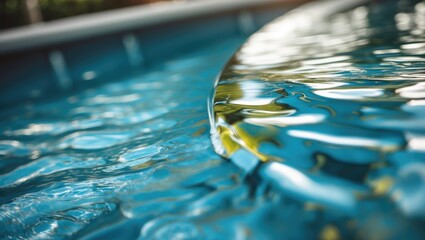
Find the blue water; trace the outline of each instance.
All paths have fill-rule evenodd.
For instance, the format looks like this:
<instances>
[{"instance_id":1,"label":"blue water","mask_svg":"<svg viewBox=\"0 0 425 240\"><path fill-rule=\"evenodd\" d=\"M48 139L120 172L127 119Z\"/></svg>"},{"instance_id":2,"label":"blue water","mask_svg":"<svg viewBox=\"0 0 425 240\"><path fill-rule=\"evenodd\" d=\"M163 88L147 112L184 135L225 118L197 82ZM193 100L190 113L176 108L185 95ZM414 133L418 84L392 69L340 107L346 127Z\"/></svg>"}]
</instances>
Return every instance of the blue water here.
<instances>
[{"instance_id":1,"label":"blue water","mask_svg":"<svg viewBox=\"0 0 425 240\"><path fill-rule=\"evenodd\" d=\"M298 229L305 224L306 216L298 204L287 200L277 192L258 190L256 180L229 161L218 156L211 146L207 108L207 100L217 76L231 55L245 40L241 37L230 37L166 62L141 74L132 76L125 80L82 91L72 95L22 104L0 110L0 239L219 239L258 239L276 236L315 236L313 231L300 234ZM281 227L282 222L291 222L299 227ZM276 209L286 209L277 214Z\"/></svg>"},{"instance_id":2,"label":"blue water","mask_svg":"<svg viewBox=\"0 0 425 240\"><path fill-rule=\"evenodd\" d=\"M207 97L213 86L213 81L229 57L244 40L240 37L232 37L212 44L169 61L143 74L133 76L126 80L83 91L70 96L37 102L31 102L0 111L0 239L34 239L114 236L121 239L168 239L171 235L185 238L239 234L237 229L217 229L207 221L220 221L229 215L233 218L253 205L248 195L249 189L241 180L241 171L229 162L216 155L210 146L208 117L206 108Z\"/></svg>"},{"instance_id":3,"label":"blue water","mask_svg":"<svg viewBox=\"0 0 425 240\"><path fill-rule=\"evenodd\" d=\"M232 161L219 157L211 146L207 108L207 97L213 87L214 80L243 39L236 37L209 44L206 48L195 50L125 80L82 91L68 96L27 103L0 110L0 239L233 239L424 239L425 196L423 104L424 53L424 3L415 5L401 4L402 10L389 11L375 5L360 8L319 21L299 34L284 21L293 22L293 14L276 22L251 38L234 57L221 78L224 100L225 127L244 123L237 130L248 148L251 152L241 151L231 156L219 148L215 149ZM279 164L254 169L246 164L258 159ZM231 142L241 139L231 138L227 150L242 149ZM292 131L289 139L286 126ZM318 132L316 124L322 124Z\"/></svg>"},{"instance_id":4,"label":"blue water","mask_svg":"<svg viewBox=\"0 0 425 240\"><path fill-rule=\"evenodd\" d=\"M305 210L302 218L294 220L294 227L300 231L298 237L303 239L307 227L314 238L335 239L341 238L370 239L425 239L425 20L425 1L383 1L326 17L318 17L319 12L302 10L288 14L268 25L249 39L234 56L223 72L217 84L212 100L211 114L213 127L212 138L216 151L231 160L241 168L257 176L260 182L268 182L275 192L279 192L288 199L295 201ZM278 213L287 211L285 206ZM304 222L297 226L297 220Z\"/></svg>"}]
</instances>

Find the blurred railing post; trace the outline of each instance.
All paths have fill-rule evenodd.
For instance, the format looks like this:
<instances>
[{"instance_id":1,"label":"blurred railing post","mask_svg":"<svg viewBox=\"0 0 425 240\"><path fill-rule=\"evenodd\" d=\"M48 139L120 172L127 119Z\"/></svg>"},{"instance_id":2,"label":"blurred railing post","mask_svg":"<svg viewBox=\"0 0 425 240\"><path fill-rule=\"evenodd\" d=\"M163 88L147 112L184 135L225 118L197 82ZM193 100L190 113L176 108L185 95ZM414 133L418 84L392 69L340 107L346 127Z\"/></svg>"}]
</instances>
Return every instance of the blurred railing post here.
<instances>
[{"instance_id":1,"label":"blurred railing post","mask_svg":"<svg viewBox=\"0 0 425 240\"><path fill-rule=\"evenodd\" d=\"M28 22L31 24L43 21L41 9L39 4L39 0L24 0L24 6L26 14L28 18Z\"/></svg>"}]
</instances>

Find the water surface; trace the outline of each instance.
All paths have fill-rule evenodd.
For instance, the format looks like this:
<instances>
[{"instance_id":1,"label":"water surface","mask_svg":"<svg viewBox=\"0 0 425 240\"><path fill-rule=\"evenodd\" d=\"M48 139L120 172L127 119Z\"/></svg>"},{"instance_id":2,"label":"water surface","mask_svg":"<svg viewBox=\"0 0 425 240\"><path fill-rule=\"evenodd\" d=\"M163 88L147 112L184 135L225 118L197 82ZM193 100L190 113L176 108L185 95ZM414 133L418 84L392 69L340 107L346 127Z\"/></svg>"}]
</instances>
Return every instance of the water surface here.
<instances>
[{"instance_id":1,"label":"water surface","mask_svg":"<svg viewBox=\"0 0 425 240\"><path fill-rule=\"evenodd\" d=\"M314 224L323 224L322 233L335 237L367 239L392 239L405 238L420 239L424 237L425 201L425 35L425 2L413 1L384 1L363 6L324 18L318 17L317 13L298 11L284 16L268 25L249 39L235 55L222 74L216 86L211 108L213 141L217 152L230 159L243 169L259 174L263 181L270 181L282 195L304 206L305 213L317 214L310 219ZM256 167L258 160L264 163Z\"/></svg>"},{"instance_id":2,"label":"water surface","mask_svg":"<svg viewBox=\"0 0 425 240\"><path fill-rule=\"evenodd\" d=\"M232 237L238 230L219 223L217 229L211 224L229 216L233 218L255 204L249 197L249 189L241 180L241 171L215 154L210 145L207 100L215 78L226 61L242 42L242 37L229 37L220 41L209 44L207 48L195 50L123 81L85 90L66 97L27 103L0 111L0 239L50 239L95 237L102 239L106 237L124 239L167 239L174 235L186 239L194 238L215 237L224 233Z\"/></svg>"},{"instance_id":3,"label":"water surface","mask_svg":"<svg viewBox=\"0 0 425 240\"><path fill-rule=\"evenodd\" d=\"M424 130L423 86L424 70L424 3L407 5L405 1L399 8L363 7L303 26L294 25L294 15L288 15L252 37L235 56L219 82L214 107L224 142L217 152L231 158L232 162L218 156L211 147L206 102L216 76L232 53L243 41L239 38L225 39L169 61L125 80L82 91L66 97L28 103L0 110L0 238L13 239L119 238L126 239L223 239L277 239L400 238L421 239L424 235ZM263 161L284 163L278 166L248 175L242 164L253 157ZM281 181L269 185L264 176Z\"/></svg>"}]
</instances>

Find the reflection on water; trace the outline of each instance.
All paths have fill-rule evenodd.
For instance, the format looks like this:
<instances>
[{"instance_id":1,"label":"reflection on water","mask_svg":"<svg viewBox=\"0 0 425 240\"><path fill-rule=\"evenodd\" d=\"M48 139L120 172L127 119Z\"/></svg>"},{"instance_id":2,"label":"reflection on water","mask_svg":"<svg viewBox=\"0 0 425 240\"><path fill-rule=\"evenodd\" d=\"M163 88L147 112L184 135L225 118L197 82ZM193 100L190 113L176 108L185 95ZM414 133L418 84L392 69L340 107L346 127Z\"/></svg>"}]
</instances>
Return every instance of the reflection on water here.
<instances>
[{"instance_id":1,"label":"reflection on water","mask_svg":"<svg viewBox=\"0 0 425 240\"><path fill-rule=\"evenodd\" d=\"M256 200L249 197L250 189L241 179L242 172L226 160L221 158L211 149L206 101L215 77L225 62L243 39L236 37L208 45L208 49L202 49L166 63L154 69L121 82L108 84L95 89L88 89L69 97L26 104L10 109L1 109L0 117L0 239L42 239L74 237L89 237L125 239L168 239L172 236L202 238L206 236L215 237L226 234L230 237L243 234L248 225L236 226L243 214L256 211Z\"/></svg>"},{"instance_id":2,"label":"reflection on water","mask_svg":"<svg viewBox=\"0 0 425 240\"><path fill-rule=\"evenodd\" d=\"M304 208L302 222L321 226L311 230L316 236L331 236L335 237L391 239L406 238L421 239L425 237L423 226L425 218L425 105L425 2L413 1L385 1L357 8L325 18L319 18L301 11L284 16L268 25L249 39L228 64L217 84L211 105L212 139L216 151L231 160L246 171L255 173L264 181L273 182L274 190L299 205L295 209Z\"/></svg>"}]
</instances>

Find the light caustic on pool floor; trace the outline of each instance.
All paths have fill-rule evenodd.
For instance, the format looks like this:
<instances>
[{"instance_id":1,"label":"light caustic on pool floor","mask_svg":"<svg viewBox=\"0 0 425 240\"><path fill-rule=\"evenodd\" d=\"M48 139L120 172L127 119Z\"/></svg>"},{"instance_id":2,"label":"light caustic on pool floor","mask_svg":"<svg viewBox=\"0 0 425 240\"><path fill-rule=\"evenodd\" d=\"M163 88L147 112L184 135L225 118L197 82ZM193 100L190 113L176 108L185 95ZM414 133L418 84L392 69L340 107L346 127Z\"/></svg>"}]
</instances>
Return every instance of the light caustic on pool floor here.
<instances>
[{"instance_id":1,"label":"light caustic on pool floor","mask_svg":"<svg viewBox=\"0 0 425 240\"><path fill-rule=\"evenodd\" d=\"M289 197L329 211L341 211L345 217L339 218L337 230L347 236L362 238L395 238L407 236L419 239L425 235L422 227L425 216L425 2L411 1L388 1L380 4L375 3L324 18L318 17L313 13L299 11L288 14L268 25L249 39L230 61L217 83L211 106L212 138L217 152L231 159L238 165L248 171L259 171ZM263 162L279 162L267 166L264 170L255 169L257 159Z\"/></svg>"}]
</instances>

